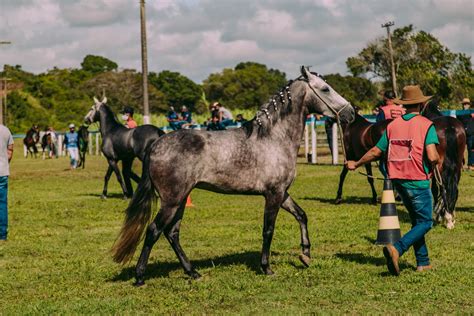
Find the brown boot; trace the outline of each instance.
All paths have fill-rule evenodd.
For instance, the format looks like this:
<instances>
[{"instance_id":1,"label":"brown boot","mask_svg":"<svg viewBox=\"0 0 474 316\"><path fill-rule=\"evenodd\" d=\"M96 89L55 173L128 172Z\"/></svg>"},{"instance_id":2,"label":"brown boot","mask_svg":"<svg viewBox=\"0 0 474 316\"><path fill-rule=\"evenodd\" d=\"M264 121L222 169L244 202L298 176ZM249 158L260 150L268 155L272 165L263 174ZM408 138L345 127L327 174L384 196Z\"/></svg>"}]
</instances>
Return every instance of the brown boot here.
<instances>
[{"instance_id":1,"label":"brown boot","mask_svg":"<svg viewBox=\"0 0 474 316\"><path fill-rule=\"evenodd\" d=\"M432 269L432 266L431 265L428 265L424 266L417 266L416 271L419 272L428 271Z\"/></svg>"},{"instance_id":2,"label":"brown boot","mask_svg":"<svg viewBox=\"0 0 474 316\"><path fill-rule=\"evenodd\" d=\"M383 248L383 253L387 261L387 267L389 271L392 275L398 276L400 273L398 262L399 256L399 254L397 250L392 244L389 244Z\"/></svg>"}]
</instances>

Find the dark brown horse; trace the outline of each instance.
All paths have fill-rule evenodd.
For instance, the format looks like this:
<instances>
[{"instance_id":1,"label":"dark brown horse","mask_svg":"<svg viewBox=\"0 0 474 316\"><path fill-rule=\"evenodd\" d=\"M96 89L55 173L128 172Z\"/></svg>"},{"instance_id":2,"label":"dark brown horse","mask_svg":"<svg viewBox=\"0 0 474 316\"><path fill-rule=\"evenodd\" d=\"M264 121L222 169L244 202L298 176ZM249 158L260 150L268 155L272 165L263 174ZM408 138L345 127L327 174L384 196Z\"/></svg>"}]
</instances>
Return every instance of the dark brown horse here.
<instances>
[{"instance_id":1,"label":"dark brown horse","mask_svg":"<svg viewBox=\"0 0 474 316\"><path fill-rule=\"evenodd\" d=\"M47 129L45 133L42 137L41 139L42 153L43 159L45 159L45 151L48 150L48 157L52 159L55 155L57 159L56 150L56 146L52 136L51 132Z\"/></svg>"},{"instance_id":2,"label":"dark brown horse","mask_svg":"<svg viewBox=\"0 0 474 316\"><path fill-rule=\"evenodd\" d=\"M423 116L433 121L439 140L439 145L437 145L437 149L440 156L440 169L443 187L441 187L433 180L432 190L435 203L435 219L440 223L444 218L447 229L454 228L455 218L454 220L456 202L458 197L458 185L460 180L464 159L464 152L466 148L466 137L465 130L462 123L455 118L448 116L443 116L438 107L438 102L432 101L427 105L423 111Z\"/></svg>"},{"instance_id":3,"label":"dark brown horse","mask_svg":"<svg viewBox=\"0 0 474 316\"><path fill-rule=\"evenodd\" d=\"M386 120L373 124L357 113L355 119L351 124L343 124L342 126L344 138L344 144L347 157L345 158L348 160L359 160L370 149L374 147L386 129L387 125L393 120ZM366 171L368 176L367 179L371 187L372 195L372 203L377 204L377 194L374 185L374 181L372 177L372 168L370 163L365 165ZM340 175L338 190L335 203L339 205L342 201L342 194L344 181L348 171L345 164Z\"/></svg>"},{"instance_id":4,"label":"dark brown horse","mask_svg":"<svg viewBox=\"0 0 474 316\"><path fill-rule=\"evenodd\" d=\"M79 158L78 167L80 167L85 168L86 154L89 146L89 136L88 125L82 124L78 131L79 156Z\"/></svg>"},{"instance_id":5,"label":"dark brown horse","mask_svg":"<svg viewBox=\"0 0 474 316\"><path fill-rule=\"evenodd\" d=\"M40 139L39 133L39 129L37 125L33 125L31 129L27 131L26 135L23 141L25 148L25 158L27 158L29 152L31 155L31 157L33 157L33 153L35 158L37 157L38 150L36 146Z\"/></svg>"}]
</instances>

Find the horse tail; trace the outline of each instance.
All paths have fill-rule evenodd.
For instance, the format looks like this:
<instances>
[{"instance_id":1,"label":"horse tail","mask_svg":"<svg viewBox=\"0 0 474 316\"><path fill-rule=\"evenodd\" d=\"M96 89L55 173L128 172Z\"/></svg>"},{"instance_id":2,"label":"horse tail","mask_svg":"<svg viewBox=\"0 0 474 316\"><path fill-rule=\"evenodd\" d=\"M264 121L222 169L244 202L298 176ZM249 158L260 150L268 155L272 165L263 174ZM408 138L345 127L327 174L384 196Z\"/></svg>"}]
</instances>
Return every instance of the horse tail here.
<instances>
[{"instance_id":1,"label":"horse tail","mask_svg":"<svg viewBox=\"0 0 474 316\"><path fill-rule=\"evenodd\" d=\"M151 146L147 151L143 163L142 177L125 213L126 213L125 220L119 235L112 249L114 261L118 263L128 263L132 258L138 245L143 237L143 231L149 222L152 215L152 207L157 198L151 178L149 169L150 161Z\"/></svg>"},{"instance_id":2,"label":"horse tail","mask_svg":"<svg viewBox=\"0 0 474 316\"><path fill-rule=\"evenodd\" d=\"M459 158L458 149L458 144L455 127L450 124L446 130L446 154L445 161L443 165L442 177L444 182L447 198L448 205L446 206L448 211L454 211L455 206L458 196L458 187L459 177L458 162Z\"/></svg>"}]
</instances>

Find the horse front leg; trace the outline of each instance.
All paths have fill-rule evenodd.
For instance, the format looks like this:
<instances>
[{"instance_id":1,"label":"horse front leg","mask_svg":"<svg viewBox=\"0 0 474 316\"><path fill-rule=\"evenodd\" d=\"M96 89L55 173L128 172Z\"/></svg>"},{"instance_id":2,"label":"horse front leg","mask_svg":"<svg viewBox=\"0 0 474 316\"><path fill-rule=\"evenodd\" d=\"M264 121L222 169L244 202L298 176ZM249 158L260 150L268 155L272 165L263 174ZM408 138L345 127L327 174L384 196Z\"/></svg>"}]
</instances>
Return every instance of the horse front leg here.
<instances>
[{"instance_id":1,"label":"horse front leg","mask_svg":"<svg viewBox=\"0 0 474 316\"><path fill-rule=\"evenodd\" d=\"M310 248L311 246L308 234L307 223L307 218L306 214L302 208L294 201L288 193L285 193L285 197L281 207L288 212L293 215L300 225L302 254L299 256L301 262L307 267L309 266L310 262Z\"/></svg>"},{"instance_id":2,"label":"horse front leg","mask_svg":"<svg viewBox=\"0 0 474 316\"><path fill-rule=\"evenodd\" d=\"M346 176L348 172L348 169L344 166L341 172L340 176L339 183L336 200L335 199L335 204L340 204L342 201L342 196L343 186Z\"/></svg>"},{"instance_id":3,"label":"horse front leg","mask_svg":"<svg viewBox=\"0 0 474 316\"><path fill-rule=\"evenodd\" d=\"M109 162L109 166L111 166L122 189L124 197L124 199L127 199L129 197L129 193L126 186L124 182L119 168L118 169L117 161L110 159L107 161Z\"/></svg>"},{"instance_id":4,"label":"horse front leg","mask_svg":"<svg viewBox=\"0 0 474 316\"><path fill-rule=\"evenodd\" d=\"M104 184L103 191L101 197L102 199L106 199L107 197L107 189L109 180L111 175L113 171L113 168L109 165L105 176L104 179Z\"/></svg>"},{"instance_id":5,"label":"horse front leg","mask_svg":"<svg viewBox=\"0 0 474 316\"><path fill-rule=\"evenodd\" d=\"M267 275L272 275L274 274L270 267L269 259L270 253L271 244L274 232L275 224L279 209L282 203L283 198L283 194L273 194L265 197L266 199L264 214L263 237L263 241L261 257L261 267L263 272Z\"/></svg>"},{"instance_id":6,"label":"horse front leg","mask_svg":"<svg viewBox=\"0 0 474 316\"><path fill-rule=\"evenodd\" d=\"M372 204L376 205L377 203L377 193L374 186L374 181L372 171L371 163L369 163L365 165L365 167L368 177L367 175L367 179L371 187L372 195Z\"/></svg>"}]
</instances>

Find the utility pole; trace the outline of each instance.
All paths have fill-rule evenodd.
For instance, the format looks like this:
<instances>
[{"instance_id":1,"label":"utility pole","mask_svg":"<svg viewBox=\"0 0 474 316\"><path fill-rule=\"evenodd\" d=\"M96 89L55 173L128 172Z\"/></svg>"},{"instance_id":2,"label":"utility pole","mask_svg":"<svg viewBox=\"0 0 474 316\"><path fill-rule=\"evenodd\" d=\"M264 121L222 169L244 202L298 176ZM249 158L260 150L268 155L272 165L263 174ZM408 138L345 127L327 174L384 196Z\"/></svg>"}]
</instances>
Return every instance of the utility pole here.
<instances>
[{"instance_id":1,"label":"utility pole","mask_svg":"<svg viewBox=\"0 0 474 316\"><path fill-rule=\"evenodd\" d=\"M6 101L7 95L6 97L7 91L7 80L5 77L5 79L2 83L3 85L2 94L0 98L0 124L4 124L4 104L6 107ZM9 41L0 41L0 45L7 45L12 43Z\"/></svg>"},{"instance_id":2,"label":"utility pole","mask_svg":"<svg viewBox=\"0 0 474 316\"><path fill-rule=\"evenodd\" d=\"M144 113L143 120L144 124L150 124L149 100L148 97L148 77L147 54L146 31L145 1L145 0L140 0L140 7L141 29L141 42L142 64L142 70L143 92L143 103Z\"/></svg>"},{"instance_id":3,"label":"utility pole","mask_svg":"<svg viewBox=\"0 0 474 316\"><path fill-rule=\"evenodd\" d=\"M390 59L391 67L391 73L392 89L396 96L397 94L397 87L395 70L395 66L393 56L393 52L391 38L390 27L394 25L393 21L382 24L382 28L387 28L388 46Z\"/></svg>"}]
</instances>

